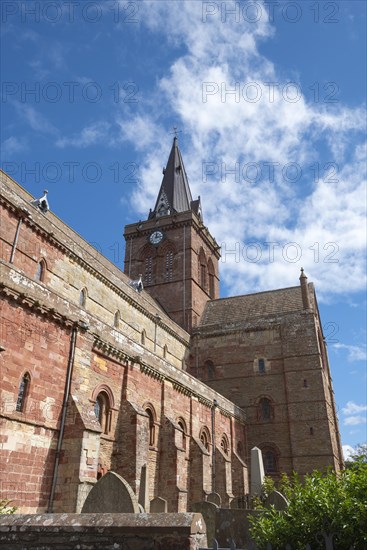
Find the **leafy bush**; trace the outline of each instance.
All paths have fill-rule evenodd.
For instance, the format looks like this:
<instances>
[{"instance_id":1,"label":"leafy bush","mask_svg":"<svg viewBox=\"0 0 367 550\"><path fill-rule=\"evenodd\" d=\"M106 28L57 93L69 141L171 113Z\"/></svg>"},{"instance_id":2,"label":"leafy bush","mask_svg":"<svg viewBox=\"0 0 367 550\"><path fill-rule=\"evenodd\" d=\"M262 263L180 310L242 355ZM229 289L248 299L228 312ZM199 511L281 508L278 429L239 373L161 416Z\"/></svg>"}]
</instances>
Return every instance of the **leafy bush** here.
<instances>
[{"instance_id":1,"label":"leafy bush","mask_svg":"<svg viewBox=\"0 0 367 550\"><path fill-rule=\"evenodd\" d=\"M0 514L13 514L16 512L17 508L13 506L9 506L11 502L10 500L4 499L2 500L0 500Z\"/></svg>"},{"instance_id":2,"label":"leafy bush","mask_svg":"<svg viewBox=\"0 0 367 550\"><path fill-rule=\"evenodd\" d=\"M335 550L362 550L367 549L367 464L358 459L350 468L338 474L332 471L325 474L317 471L305 476L302 482L296 473L290 478L284 475L278 488L288 500L290 506L284 511L277 511L274 507L266 508L259 499L257 508L263 511L261 515L251 518L251 534L259 549L266 550L267 542L271 544L272 550L282 550L289 544L292 550L304 550L308 543L313 550L325 550L327 536L332 543Z\"/></svg>"}]
</instances>

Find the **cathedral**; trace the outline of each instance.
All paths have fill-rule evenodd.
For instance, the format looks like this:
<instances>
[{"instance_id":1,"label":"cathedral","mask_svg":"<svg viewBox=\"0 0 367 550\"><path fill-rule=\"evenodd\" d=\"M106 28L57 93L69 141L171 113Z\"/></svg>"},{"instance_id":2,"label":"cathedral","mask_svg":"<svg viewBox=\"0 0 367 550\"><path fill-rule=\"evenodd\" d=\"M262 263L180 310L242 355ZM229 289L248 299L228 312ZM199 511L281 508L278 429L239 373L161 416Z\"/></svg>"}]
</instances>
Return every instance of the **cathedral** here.
<instances>
[{"instance_id":1,"label":"cathedral","mask_svg":"<svg viewBox=\"0 0 367 550\"><path fill-rule=\"evenodd\" d=\"M175 136L154 206L145 220L125 226L126 251L123 273L48 209L47 195L37 200L2 171L1 176L1 336L0 345L1 375L0 428L1 498L11 499L20 513L61 512L80 512L91 489L104 474L111 470L124 478L135 494L142 509L149 513L151 501L159 497L167 502L167 512L185 512L212 493L218 493L225 508L249 495L250 451L254 447L261 449L266 474L278 480L283 472L304 474L316 469L344 467L331 376L314 287L303 271L294 287L220 299L219 272L220 247L204 223L200 198L193 200L179 145Z\"/></svg>"}]
</instances>

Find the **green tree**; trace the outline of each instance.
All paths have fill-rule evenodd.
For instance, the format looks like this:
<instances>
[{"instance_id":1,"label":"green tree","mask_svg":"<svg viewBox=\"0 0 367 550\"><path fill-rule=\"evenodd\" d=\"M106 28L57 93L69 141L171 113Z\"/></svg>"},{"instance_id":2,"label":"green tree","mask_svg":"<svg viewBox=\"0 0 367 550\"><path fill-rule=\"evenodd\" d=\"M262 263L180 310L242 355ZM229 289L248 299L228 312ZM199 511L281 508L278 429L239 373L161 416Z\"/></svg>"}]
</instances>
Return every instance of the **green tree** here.
<instances>
[{"instance_id":1,"label":"green tree","mask_svg":"<svg viewBox=\"0 0 367 550\"><path fill-rule=\"evenodd\" d=\"M305 476L302 482L296 473L290 478L284 475L280 484L279 489L287 498L289 505L285 511L278 511L273 507L267 508L262 504L258 503L258 509L262 510L263 514L251 518L251 534L259 550L266 550L270 542L272 550L284 550L289 543L292 550L305 550L307 544L314 550L324 550L328 548L326 539L332 542L334 550L367 550L367 463L358 460L354 466L338 474L332 471L325 474L317 471Z\"/></svg>"},{"instance_id":2,"label":"green tree","mask_svg":"<svg viewBox=\"0 0 367 550\"><path fill-rule=\"evenodd\" d=\"M367 445L366 443L364 444L359 444L355 446L353 452L350 453L350 458L344 462L346 467L347 468L353 467L356 463L358 464L363 463L367 463Z\"/></svg>"}]
</instances>

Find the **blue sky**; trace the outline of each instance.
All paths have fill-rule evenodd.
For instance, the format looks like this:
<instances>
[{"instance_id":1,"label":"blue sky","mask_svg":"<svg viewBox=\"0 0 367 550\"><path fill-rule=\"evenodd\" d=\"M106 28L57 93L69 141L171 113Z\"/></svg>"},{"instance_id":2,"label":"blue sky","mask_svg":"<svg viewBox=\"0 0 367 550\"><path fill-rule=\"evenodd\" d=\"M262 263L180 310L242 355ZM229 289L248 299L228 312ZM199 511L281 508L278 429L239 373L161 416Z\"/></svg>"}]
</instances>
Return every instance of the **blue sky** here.
<instances>
[{"instance_id":1,"label":"blue sky","mask_svg":"<svg viewBox=\"0 0 367 550\"><path fill-rule=\"evenodd\" d=\"M299 2L215 2L152 0L85 2L2 2L2 125L1 129L2 167L36 197L47 187L52 210L122 269L124 252L123 225L146 217L155 200L172 141L172 128L176 126L193 195L202 197L204 220L224 250L221 265L221 296L297 285L301 265L316 286L329 353L343 444L350 446L366 441L366 346L365 191L366 3L362 1Z\"/></svg>"}]
</instances>

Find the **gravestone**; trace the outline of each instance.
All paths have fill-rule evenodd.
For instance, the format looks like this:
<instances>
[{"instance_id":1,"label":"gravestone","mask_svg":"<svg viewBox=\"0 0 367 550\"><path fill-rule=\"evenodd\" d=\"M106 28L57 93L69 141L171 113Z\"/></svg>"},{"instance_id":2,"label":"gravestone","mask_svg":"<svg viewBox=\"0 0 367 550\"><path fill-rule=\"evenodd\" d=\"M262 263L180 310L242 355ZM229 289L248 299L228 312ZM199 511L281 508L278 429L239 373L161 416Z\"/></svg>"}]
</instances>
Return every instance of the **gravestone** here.
<instances>
[{"instance_id":1,"label":"gravestone","mask_svg":"<svg viewBox=\"0 0 367 550\"><path fill-rule=\"evenodd\" d=\"M212 493L210 493L207 497L207 502L210 502L218 506L219 508L221 505L221 497L218 493L214 492Z\"/></svg>"},{"instance_id":2,"label":"gravestone","mask_svg":"<svg viewBox=\"0 0 367 550\"><path fill-rule=\"evenodd\" d=\"M202 514L206 526L206 530L208 543L212 543L216 536L216 519L219 508L216 504L206 501L191 504L191 508L193 512L197 512Z\"/></svg>"},{"instance_id":3,"label":"gravestone","mask_svg":"<svg viewBox=\"0 0 367 550\"><path fill-rule=\"evenodd\" d=\"M83 506L81 513L140 513L137 499L129 484L119 475L114 472L110 471L101 478L89 493Z\"/></svg>"},{"instance_id":4,"label":"gravestone","mask_svg":"<svg viewBox=\"0 0 367 550\"><path fill-rule=\"evenodd\" d=\"M150 503L150 513L166 513L167 511L167 500L164 499L160 497L155 497Z\"/></svg>"},{"instance_id":5,"label":"gravestone","mask_svg":"<svg viewBox=\"0 0 367 550\"><path fill-rule=\"evenodd\" d=\"M260 449L255 446L251 451L251 486L250 490L252 496L259 495L261 494L262 486L265 477L263 464L262 453Z\"/></svg>"},{"instance_id":6,"label":"gravestone","mask_svg":"<svg viewBox=\"0 0 367 550\"><path fill-rule=\"evenodd\" d=\"M144 464L141 469L141 473L139 493L139 498L138 500L140 505L144 508L145 512L149 513L149 494L148 487L149 489L148 476L148 470L146 464Z\"/></svg>"},{"instance_id":7,"label":"gravestone","mask_svg":"<svg viewBox=\"0 0 367 550\"><path fill-rule=\"evenodd\" d=\"M272 504L274 506L276 510L283 511L288 508L288 502L286 498L279 492L275 490L273 490L266 499L264 505L269 508Z\"/></svg>"}]
</instances>

